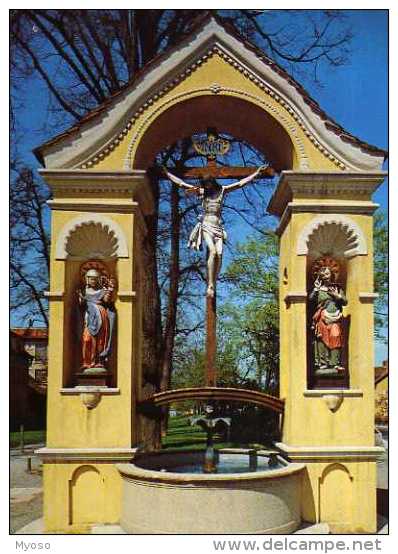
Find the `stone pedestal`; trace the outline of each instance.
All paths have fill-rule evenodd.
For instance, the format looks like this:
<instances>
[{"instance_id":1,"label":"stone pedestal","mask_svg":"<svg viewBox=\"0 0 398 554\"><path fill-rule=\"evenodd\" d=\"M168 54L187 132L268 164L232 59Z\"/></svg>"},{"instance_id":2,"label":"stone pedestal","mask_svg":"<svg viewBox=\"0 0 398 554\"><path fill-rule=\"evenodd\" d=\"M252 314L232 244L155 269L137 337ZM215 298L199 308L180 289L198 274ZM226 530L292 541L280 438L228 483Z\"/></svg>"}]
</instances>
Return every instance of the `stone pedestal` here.
<instances>
[{"instance_id":1,"label":"stone pedestal","mask_svg":"<svg viewBox=\"0 0 398 554\"><path fill-rule=\"evenodd\" d=\"M76 378L77 386L109 386L112 376L107 370L98 368L92 368L97 370L95 371L83 371L76 374Z\"/></svg>"}]
</instances>

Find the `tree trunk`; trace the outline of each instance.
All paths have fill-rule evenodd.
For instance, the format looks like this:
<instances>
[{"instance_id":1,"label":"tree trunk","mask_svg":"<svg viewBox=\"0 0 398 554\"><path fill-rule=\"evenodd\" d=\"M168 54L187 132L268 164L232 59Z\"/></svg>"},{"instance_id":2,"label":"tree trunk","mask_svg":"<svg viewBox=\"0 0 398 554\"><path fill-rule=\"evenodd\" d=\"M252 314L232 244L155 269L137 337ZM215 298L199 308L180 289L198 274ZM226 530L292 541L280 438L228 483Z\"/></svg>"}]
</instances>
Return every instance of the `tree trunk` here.
<instances>
[{"instance_id":1,"label":"tree trunk","mask_svg":"<svg viewBox=\"0 0 398 554\"><path fill-rule=\"evenodd\" d=\"M143 244L143 265L145 272L142 294L144 300L142 328L143 340L142 357L143 387L147 395L159 390L160 378L160 363L162 348L162 335L160 293L158 282L157 261L156 256L159 201L159 185L157 180L151 179L151 186L154 198L154 213L146 217L148 231ZM141 432L139 440L146 449L159 449L161 445L160 426L160 421L149 418L141 415Z\"/></svg>"},{"instance_id":2,"label":"tree trunk","mask_svg":"<svg viewBox=\"0 0 398 554\"><path fill-rule=\"evenodd\" d=\"M175 340L178 299L179 273L179 263L180 253L179 249L180 227L179 204L180 197L177 184L172 183L171 188L170 202L171 206L171 240L169 270L169 287L167 313L163 338L163 348L161 364L161 373L160 390L166 390L170 387L171 377L172 359ZM162 426L162 435L164 435L167 429L168 409L163 409Z\"/></svg>"},{"instance_id":3,"label":"tree trunk","mask_svg":"<svg viewBox=\"0 0 398 554\"><path fill-rule=\"evenodd\" d=\"M143 280L143 297L145 301L143 312L143 376L144 384L151 383L158 391L160 382L160 358L162 350L162 332L161 317L160 294L158 283L157 261L156 257L159 201L159 186L157 180L153 179L150 181L154 199L154 213L146 217L146 222L148 231L143 244L143 265L145 269L145 277Z\"/></svg>"}]
</instances>

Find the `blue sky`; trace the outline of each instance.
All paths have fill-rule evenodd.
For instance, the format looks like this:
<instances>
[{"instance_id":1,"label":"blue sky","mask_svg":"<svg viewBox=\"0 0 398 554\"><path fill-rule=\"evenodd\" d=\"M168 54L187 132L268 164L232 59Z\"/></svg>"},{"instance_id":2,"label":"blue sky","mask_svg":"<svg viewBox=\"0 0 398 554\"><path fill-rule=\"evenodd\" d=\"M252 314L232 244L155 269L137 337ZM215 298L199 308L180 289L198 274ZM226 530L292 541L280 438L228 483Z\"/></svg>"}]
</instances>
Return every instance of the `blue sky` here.
<instances>
[{"instance_id":1,"label":"blue sky","mask_svg":"<svg viewBox=\"0 0 398 554\"><path fill-rule=\"evenodd\" d=\"M388 149L388 125L387 121L388 107L387 87L388 81L388 14L386 10L347 10L346 13L351 21L355 35L351 49L350 63L334 70L323 69L319 77L325 86L318 90L314 87L308 87L310 93L320 104L323 109L339 123L349 131L363 140L384 149ZM387 187L385 183L375 194L374 199L383 209L387 209Z\"/></svg>"},{"instance_id":2,"label":"blue sky","mask_svg":"<svg viewBox=\"0 0 398 554\"><path fill-rule=\"evenodd\" d=\"M352 25L354 36L351 47L350 62L344 66L332 69L323 67L318 74L322 87L307 81L303 83L311 95L330 116L349 131L360 138L379 147L387 149L388 145L387 116L387 86L388 10L346 10L345 14ZM27 162L35 167L40 167L30 150L50 137L48 132L43 131L43 123L46 119L48 99L45 90L39 82L31 82L25 93L25 107L20 113L20 121L25 131L20 146L20 153ZM387 211L387 186L385 182L375 194L374 199L383 209ZM386 347L376 346L376 359L378 363L386 356Z\"/></svg>"},{"instance_id":3,"label":"blue sky","mask_svg":"<svg viewBox=\"0 0 398 554\"><path fill-rule=\"evenodd\" d=\"M332 71L323 71L319 78L326 84L321 90L315 90L311 87L309 91L327 113L350 132L362 139L381 148L388 149L388 97L387 93L388 81L388 12L384 10L351 10L346 12L352 22L355 37L352 44L352 52L350 64ZM381 209L388 211L388 181L386 180L374 195L374 201L380 204ZM388 355L387 348L385 344L375 343L376 364L380 364Z\"/></svg>"}]
</instances>

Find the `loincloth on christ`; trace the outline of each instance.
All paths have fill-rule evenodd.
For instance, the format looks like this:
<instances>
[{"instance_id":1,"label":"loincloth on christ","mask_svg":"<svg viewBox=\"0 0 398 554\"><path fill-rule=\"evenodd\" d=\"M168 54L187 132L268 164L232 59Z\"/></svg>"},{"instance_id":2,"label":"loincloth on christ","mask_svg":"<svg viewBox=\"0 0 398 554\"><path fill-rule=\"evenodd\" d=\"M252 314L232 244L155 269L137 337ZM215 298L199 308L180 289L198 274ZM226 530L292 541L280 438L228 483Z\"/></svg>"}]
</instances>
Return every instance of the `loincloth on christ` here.
<instances>
[{"instance_id":1,"label":"loincloth on christ","mask_svg":"<svg viewBox=\"0 0 398 554\"><path fill-rule=\"evenodd\" d=\"M227 239L227 234L221 225L204 221L199 221L195 226L192 231L189 237L188 243L188 247L197 250L202 250L203 234L205 231L212 237L214 241L220 239L225 243Z\"/></svg>"}]
</instances>

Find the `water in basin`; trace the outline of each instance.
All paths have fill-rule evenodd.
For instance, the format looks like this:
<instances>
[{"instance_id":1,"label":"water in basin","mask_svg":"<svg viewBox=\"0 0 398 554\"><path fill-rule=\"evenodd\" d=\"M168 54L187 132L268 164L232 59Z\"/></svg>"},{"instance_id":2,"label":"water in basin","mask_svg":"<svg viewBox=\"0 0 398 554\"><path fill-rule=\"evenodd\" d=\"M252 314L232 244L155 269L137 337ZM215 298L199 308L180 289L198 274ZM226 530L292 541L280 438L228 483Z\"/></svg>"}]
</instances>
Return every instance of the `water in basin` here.
<instances>
[{"instance_id":1,"label":"water in basin","mask_svg":"<svg viewBox=\"0 0 398 554\"><path fill-rule=\"evenodd\" d=\"M278 457L272 457L271 462L269 456L249 456L248 454L226 453L220 453L216 464L216 474L225 474L255 472L274 471L285 467L285 465ZM186 474L192 473L197 474L204 473L202 460L196 460L179 464L174 461L169 465L166 463L159 468L161 472L168 472Z\"/></svg>"}]
</instances>

